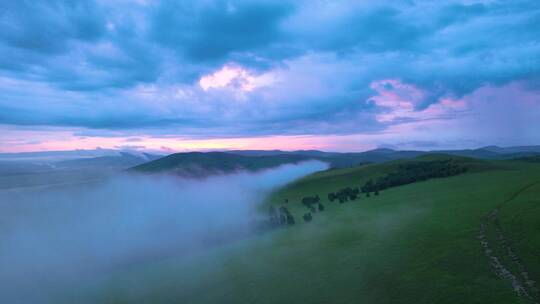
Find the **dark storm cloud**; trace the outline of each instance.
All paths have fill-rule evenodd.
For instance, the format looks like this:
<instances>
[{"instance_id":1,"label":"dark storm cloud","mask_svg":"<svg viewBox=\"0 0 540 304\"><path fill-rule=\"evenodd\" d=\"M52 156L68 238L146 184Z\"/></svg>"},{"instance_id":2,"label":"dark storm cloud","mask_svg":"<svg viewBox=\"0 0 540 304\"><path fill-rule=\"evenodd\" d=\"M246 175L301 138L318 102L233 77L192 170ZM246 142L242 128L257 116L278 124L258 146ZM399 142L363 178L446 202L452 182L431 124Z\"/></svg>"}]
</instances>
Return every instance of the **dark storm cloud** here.
<instances>
[{"instance_id":1,"label":"dark storm cloud","mask_svg":"<svg viewBox=\"0 0 540 304\"><path fill-rule=\"evenodd\" d=\"M0 23L2 27L0 38L4 44L19 50L50 54L55 54L67 51L70 41L77 40L93 42L104 36L105 26L103 15L96 3L88 1L66 1L58 0L42 2L21 0L22 1L1 1L0 6Z\"/></svg>"},{"instance_id":2,"label":"dark storm cloud","mask_svg":"<svg viewBox=\"0 0 540 304\"><path fill-rule=\"evenodd\" d=\"M188 59L200 62L220 60L235 52L245 52L268 48L279 42L285 43L286 35L280 27L280 22L294 11L293 3L287 3L280 1L262 1L258 2L238 1L231 2L221 1L199 4L192 2L163 1L157 9L151 20L151 36L158 43L177 51Z\"/></svg>"}]
</instances>

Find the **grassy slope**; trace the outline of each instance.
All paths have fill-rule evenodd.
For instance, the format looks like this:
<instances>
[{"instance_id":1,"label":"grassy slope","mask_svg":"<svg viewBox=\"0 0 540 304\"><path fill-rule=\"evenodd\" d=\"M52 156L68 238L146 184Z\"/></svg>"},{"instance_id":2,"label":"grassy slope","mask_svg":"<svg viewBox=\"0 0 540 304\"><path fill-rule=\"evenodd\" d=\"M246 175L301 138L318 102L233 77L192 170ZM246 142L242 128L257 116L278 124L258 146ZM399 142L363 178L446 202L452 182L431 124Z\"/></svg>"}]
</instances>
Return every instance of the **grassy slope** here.
<instances>
[{"instance_id":1,"label":"grassy slope","mask_svg":"<svg viewBox=\"0 0 540 304\"><path fill-rule=\"evenodd\" d=\"M501 222L501 225L506 237L511 240L511 244L514 248L535 281L540 282L540 224L540 182L532 186L507 203L502 206L499 217Z\"/></svg>"},{"instance_id":2,"label":"grassy slope","mask_svg":"<svg viewBox=\"0 0 540 304\"><path fill-rule=\"evenodd\" d=\"M395 188L382 192L380 196L340 205L336 203L325 203L327 210L316 214L312 223L299 225L254 238L233 243L197 256L170 259L132 268L113 274L103 289L97 289L97 301L116 303L384 303L527 303L513 295L508 282L498 278L493 272L481 249L477 236L481 219L486 213L525 184L540 179L540 164L498 163L499 169L481 170L443 179L436 179ZM353 185L357 182L389 170L395 163L350 169L334 170L310 176L276 193L270 202L281 202L284 197L290 198L289 208L298 219L303 210L295 200L304 195L318 193L325 202L327 190ZM540 257L534 254L535 242L528 247L526 243L538 218L537 205L532 204L519 212L516 208L516 217L527 213L526 227L514 230L513 235L520 244L529 265L540 265ZM538 187L529 191L536 194L540 191ZM510 216L509 221L522 222Z\"/></svg>"}]
</instances>

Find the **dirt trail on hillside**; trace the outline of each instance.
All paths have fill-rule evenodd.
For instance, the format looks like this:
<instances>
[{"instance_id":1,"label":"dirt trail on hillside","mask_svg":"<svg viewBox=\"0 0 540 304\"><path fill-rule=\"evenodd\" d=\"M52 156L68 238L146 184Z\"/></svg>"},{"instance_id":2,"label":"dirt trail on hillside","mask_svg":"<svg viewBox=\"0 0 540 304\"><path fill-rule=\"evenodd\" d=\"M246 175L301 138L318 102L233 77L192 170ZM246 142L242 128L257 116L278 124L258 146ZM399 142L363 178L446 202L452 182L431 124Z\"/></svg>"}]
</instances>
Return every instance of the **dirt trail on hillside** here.
<instances>
[{"instance_id":1,"label":"dirt trail on hillside","mask_svg":"<svg viewBox=\"0 0 540 304\"><path fill-rule=\"evenodd\" d=\"M513 200L522 193L540 182L534 182L516 191L512 196L501 203L486 216L480 227L479 239L485 255L490 260L495 272L498 276L511 282L512 288L517 295L528 299L533 303L539 304L538 300L539 296L535 281L531 279L528 271L522 260L517 254L511 244L505 236L498 217L501 208L507 203ZM486 235L487 228L495 230L495 240L489 240ZM496 248L500 250L493 250Z\"/></svg>"}]
</instances>

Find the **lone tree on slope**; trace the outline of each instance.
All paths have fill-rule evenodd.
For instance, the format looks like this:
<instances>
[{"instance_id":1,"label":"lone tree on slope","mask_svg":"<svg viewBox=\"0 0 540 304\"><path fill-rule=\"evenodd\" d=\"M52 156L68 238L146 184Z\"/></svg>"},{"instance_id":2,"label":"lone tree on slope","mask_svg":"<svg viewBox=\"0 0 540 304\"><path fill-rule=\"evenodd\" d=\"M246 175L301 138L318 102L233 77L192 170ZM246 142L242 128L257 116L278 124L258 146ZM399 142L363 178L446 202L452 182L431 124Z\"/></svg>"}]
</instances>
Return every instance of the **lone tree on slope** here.
<instances>
[{"instance_id":1,"label":"lone tree on slope","mask_svg":"<svg viewBox=\"0 0 540 304\"><path fill-rule=\"evenodd\" d=\"M279 223L281 224L285 224L287 223L287 219L285 214L281 213L283 214L280 214L279 219Z\"/></svg>"},{"instance_id":2,"label":"lone tree on slope","mask_svg":"<svg viewBox=\"0 0 540 304\"><path fill-rule=\"evenodd\" d=\"M330 193L328 195L328 199L331 203L332 202L336 199L336 196L334 192Z\"/></svg>"},{"instance_id":3,"label":"lone tree on slope","mask_svg":"<svg viewBox=\"0 0 540 304\"><path fill-rule=\"evenodd\" d=\"M288 214L287 217L287 224L290 225L294 225L295 223L294 217L290 214Z\"/></svg>"}]
</instances>

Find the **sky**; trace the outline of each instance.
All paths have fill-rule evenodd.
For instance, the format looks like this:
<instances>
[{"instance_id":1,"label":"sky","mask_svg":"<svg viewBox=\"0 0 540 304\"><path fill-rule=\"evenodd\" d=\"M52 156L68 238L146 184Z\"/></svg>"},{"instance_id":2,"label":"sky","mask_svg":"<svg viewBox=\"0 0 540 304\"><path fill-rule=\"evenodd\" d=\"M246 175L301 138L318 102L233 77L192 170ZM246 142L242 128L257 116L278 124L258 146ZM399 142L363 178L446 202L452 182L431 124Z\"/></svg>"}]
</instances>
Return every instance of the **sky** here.
<instances>
[{"instance_id":1,"label":"sky","mask_svg":"<svg viewBox=\"0 0 540 304\"><path fill-rule=\"evenodd\" d=\"M362 151L379 147L423 150L540 144L540 1L473 1L384 1L267 0L253 1L162 1L144 0L42 1L0 0L0 152L107 148L166 152L200 150L254 149Z\"/></svg>"}]
</instances>

